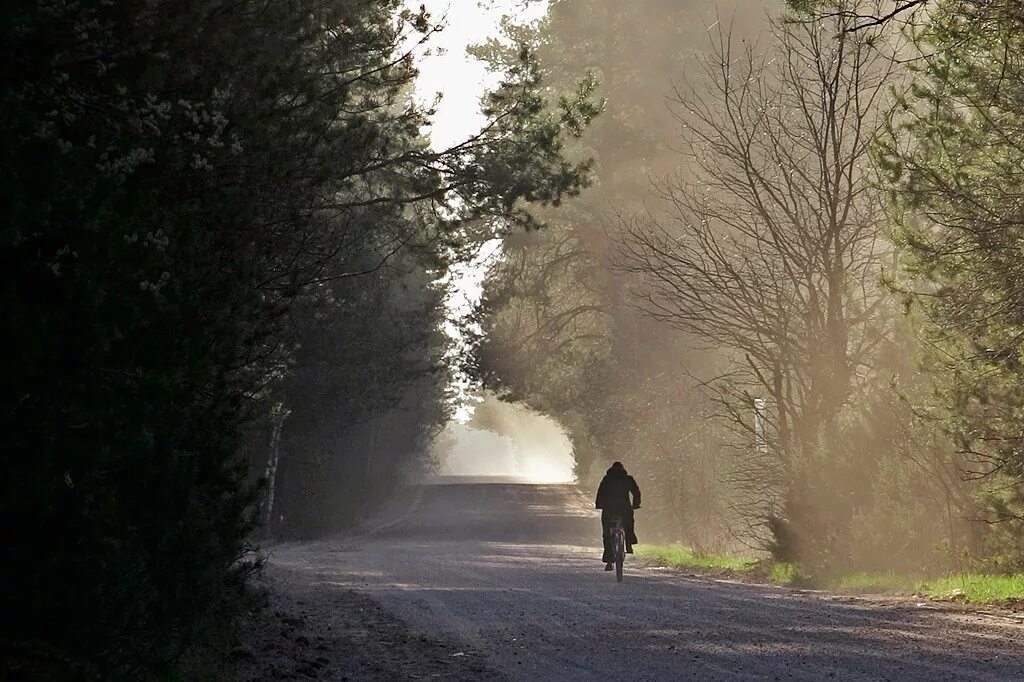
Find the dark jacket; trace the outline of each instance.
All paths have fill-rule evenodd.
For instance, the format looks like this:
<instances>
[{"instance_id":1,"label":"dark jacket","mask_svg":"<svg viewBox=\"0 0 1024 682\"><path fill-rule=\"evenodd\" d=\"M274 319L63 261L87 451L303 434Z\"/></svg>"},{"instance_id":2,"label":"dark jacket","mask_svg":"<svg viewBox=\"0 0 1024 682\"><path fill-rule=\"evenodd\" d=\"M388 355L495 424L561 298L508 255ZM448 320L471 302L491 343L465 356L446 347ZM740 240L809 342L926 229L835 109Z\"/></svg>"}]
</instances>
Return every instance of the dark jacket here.
<instances>
[{"instance_id":1,"label":"dark jacket","mask_svg":"<svg viewBox=\"0 0 1024 682\"><path fill-rule=\"evenodd\" d=\"M633 508L639 508L641 503L641 495L640 490L634 478L628 474L624 467L620 464L609 468L599 486L595 506L599 509L623 510Z\"/></svg>"}]
</instances>

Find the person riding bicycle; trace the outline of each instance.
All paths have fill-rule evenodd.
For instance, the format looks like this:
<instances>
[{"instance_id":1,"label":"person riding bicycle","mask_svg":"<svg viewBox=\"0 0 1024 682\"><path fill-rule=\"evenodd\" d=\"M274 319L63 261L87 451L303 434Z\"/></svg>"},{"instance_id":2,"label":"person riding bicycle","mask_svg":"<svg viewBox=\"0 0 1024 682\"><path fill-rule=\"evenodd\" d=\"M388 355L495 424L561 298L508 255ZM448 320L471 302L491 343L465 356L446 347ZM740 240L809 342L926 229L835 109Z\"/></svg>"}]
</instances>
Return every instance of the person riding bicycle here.
<instances>
[{"instance_id":1,"label":"person riding bicycle","mask_svg":"<svg viewBox=\"0 0 1024 682\"><path fill-rule=\"evenodd\" d=\"M613 556L611 531L616 519L620 519L626 534L627 553L632 553L632 545L639 543L636 536L633 510L640 508L641 500L640 490L634 478L628 474L621 462L615 461L607 471L598 488L595 505L597 509L601 509L602 530L604 549L602 561L606 564L605 571L613 570Z\"/></svg>"}]
</instances>

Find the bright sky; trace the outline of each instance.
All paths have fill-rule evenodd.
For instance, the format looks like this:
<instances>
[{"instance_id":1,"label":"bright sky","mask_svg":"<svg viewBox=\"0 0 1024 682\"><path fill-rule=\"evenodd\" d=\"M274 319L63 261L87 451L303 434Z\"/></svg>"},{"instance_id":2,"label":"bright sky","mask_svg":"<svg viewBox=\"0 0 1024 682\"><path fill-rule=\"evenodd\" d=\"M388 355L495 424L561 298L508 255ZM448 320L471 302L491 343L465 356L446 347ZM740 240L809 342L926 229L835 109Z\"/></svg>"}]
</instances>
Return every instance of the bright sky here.
<instances>
[{"instance_id":1,"label":"bright sky","mask_svg":"<svg viewBox=\"0 0 1024 682\"><path fill-rule=\"evenodd\" d=\"M415 9L424 4L435 22L445 23L445 28L425 47L433 54L419 56L420 77L416 89L417 98L424 104L431 104L439 91L443 95L431 132L434 149L443 149L461 141L473 134L482 126L483 118L479 111L479 99L487 87L496 83L496 78L487 72L483 64L466 54L467 46L485 42L488 38L500 35L500 20L503 15L512 16L516 23L527 23L542 17L547 9L548 0L406 0L408 6Z\"/></svg>"}]
</instances>

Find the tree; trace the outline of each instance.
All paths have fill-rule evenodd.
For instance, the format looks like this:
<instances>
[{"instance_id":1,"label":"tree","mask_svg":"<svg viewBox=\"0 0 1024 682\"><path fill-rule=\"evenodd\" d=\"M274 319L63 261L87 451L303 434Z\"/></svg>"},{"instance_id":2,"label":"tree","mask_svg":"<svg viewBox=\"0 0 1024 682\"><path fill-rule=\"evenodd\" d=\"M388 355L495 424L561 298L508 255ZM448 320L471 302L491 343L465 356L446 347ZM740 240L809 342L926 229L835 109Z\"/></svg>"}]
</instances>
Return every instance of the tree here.
<instances>
[{"instance_id":1,"label":"tree","mask_svg":"<svg viewBox=\"0 0 1024 682\"><path fill-rule=\"evenodd\" d=\"M731 350L732 362L724 376L713 382L726 416L734 423L740 448L733 478L743 489L752 530L780 557L823 564L835 548L831 540L853 512L851 504L836 504L849 480L842 475L857 464L829 456L829 448L839 442L842 414L872 377L873 354L887 340L883 320L886 299L877 284L885 248L880 238L884 216L879 196L873 189L867 148L877 126L892 63L872 48L872 35L846 32L849 20L838 15L832 22L775 23L773 50L761 55L750 43L738 47L731 31L720 28L710 56L702 61L704 82L679 89L676 100L684 158L681 171L655 188L668 207L666 219L650 213L623 220L621 267L640 278L639 298L648 315L695 337L703 346ZM754 398L768 398L768 447L763 455L755 451Z\"/></svg>"},{"instance_id":2,"label":"tree","mask_svg":"<svg viewBox=\"0 0 1024 682\"><path fill-rule=\"evenodd\" d=\"M931 0L904 0L888 3L877 2L869 3L866 9L859 4L847 5L830 0L787 0L787 5L805 17L819 15L831 18L842 17L846 22L845 31L855 31L882 26L897 22L914 22L920 12L926 8Z\"/></svg>"},{"instance_id":3,"label":"tree","mask_svg":"<svg viewBox=\"0 0 1024 682\"><path fill-rule=\"evenodd\" d=\"M474 316L481 328L475 348L474 374L486 387L500 390L503 398L510 401L521 401L542 412L556 417L569 429L570 437L580 456L589 446L587 425L580 422L588 401L601 390L602 371L609 361L607 311L599 292L599 276L592 258L579 239L554 225L543 231L513 235L504 240L500 259L490 270L481 304Z\"/></svg>"},{"instance_id":4,"label":"tree","mask_svg":"<svg viewBox=\"0 0 1024 682\"><path fill-rule=\"evenodd\" d=\"M980 486L981 507L973 515L988 526L989 547L975 549L1005 567L1019 567L1024 559L1019 533L1024 524L1024 355L1024 272L1020 255L1022 215L1021 168L1024 161L1024 59L1024 10L1018 2L933 2L924 26L910 34L921 56L911 64L914 80L909 93L899 100L877 146L877 160L889 184L897 223L902 272L896 282L911 309L924 320L919 333L937 394L932 412L954 439L963 473Z\"/></svg>"},{"instance_id":5,"label":"tree","mask_svg":"<svg viewBox=\"0 0 1024 682\"><path fill-rule=\"evenodd\" d=\"M581 133L598 109L589 99L592 85L585 81L555 102L547 101L545 81L533 54L517 47L502 66L502 82L484 98L483 112L491 119L479 133L445 151L429 152L419 137L389 140L394 151L414 157L435 173L437 192L363 208L355 221L375 228L371 233L380 236L382 226L397 225L395 241L368 241L350 252L346 270L363 275L359 283L348 277L322 279L312 298L321 304L302 307L295 326L300 338L296 364L285 386L290 415L283 432L281 528L287 533L327 532L352 523L386 495L408 469L423 463L429 441L443 426L451 407L446 390L450 374L443 361L450 348L443 332L443 292L437 282L451 264L470 256L482 241L520 229L539 227L532 204L558 205L563 197L575 194L588 182L589 160L568 161L563 151L564 138ZM400 174L386 179L398 197L411 191ZM380 109L386 116L396 102L380 102Z\"/></svg>"},{"instance_id":6,"label":"tree","mask_svg":"<svg viewBox=\"0 0 1024 682\"><path fill-rule=\"evenodd\" d=\"M0 489L0 522L5 538L0 586L4 658L17 660L16 671L33 677L127 679L155 677L178 665L184 652L221 636L246 606L259 494L244 451L261 421L304 420L308 404L288 404L281 393L294 362L329 356L330 340L297 353L294 320L305 334L327 320L335 341L395 316L398 276L349 289L345 284L376 272L411 249L442 254L465 245L467 224L532 225L526 203L553 204L586 185L587 163L564 159L563 140L584 128L594 109L585 90L546 108L536 66L528 53L512 65L490 101L491 122L480 134L450 150L430 151L421 133L428 117L405 96L416 74L406 40L433 32L428 15L401 11L397 0L275 3L215 0L67 4L18 0L0 8L0 53L8 67L0 77L0 259L6 275L0 298L19 335L9 338L3 383L4 477ZM414 267L423 296L416 321L430 326L437 317L426 257ZM383 312L359 305L363 294L379 294ZM375 366L385 366L390 348L380 347Z\"/></svg>"},{"instance_id":7,"label":"tree","mask_svg":"<svg viewBox=\"0 0 1024 682\"><path fill-rule=\"evenodd\" d=\"M277 537L306 537L347 528L375 507L410 470L422 465L431 438L446 423L450 408L446 390L450 379L443 357L449 346L441 327L444 320L443 289L421 261L429 255L406 251L390 259L386 271L352 280L328 283L290 310L297 347L294 364L281 388L282 402L290 410L281 430L278 499L272 520L265 530Z\"/></svg>"}]
</instances>

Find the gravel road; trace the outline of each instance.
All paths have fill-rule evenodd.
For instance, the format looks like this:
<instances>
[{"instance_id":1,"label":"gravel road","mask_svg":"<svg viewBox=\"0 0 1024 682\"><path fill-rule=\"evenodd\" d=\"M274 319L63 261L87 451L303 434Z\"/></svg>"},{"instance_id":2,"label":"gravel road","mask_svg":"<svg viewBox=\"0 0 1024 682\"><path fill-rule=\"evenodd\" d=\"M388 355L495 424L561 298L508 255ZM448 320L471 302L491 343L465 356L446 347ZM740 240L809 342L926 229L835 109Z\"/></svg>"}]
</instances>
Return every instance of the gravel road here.
<instances>
[{"instance_id":1,"label":"gravel road","mask_svg":"<svg viewBox=\"0 0 1024 682\"><path fill-rule=\"evenodd\" d=\"M707 579L627 562L625 581L619 585L600 563L600 524L592 506L573 486L478 482L411 487L361 538L278 545L271 553L268 571L282 600L314 605L302 613L313 633L336 613L329 600L345 594L378 606L402 633L399 642L428 642L418 654L433 666L415 674L409 660L378 663L377 669L352 669L351 679L406 679L420 676L441 679L589 680L1024 680L1024 625L1015 614L970 611L956 606L882 598L859 598ZM319 679L341 679L326 672ZM642 510L638 522L642 541Z\"/></svg>"}]
</instances>

